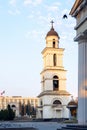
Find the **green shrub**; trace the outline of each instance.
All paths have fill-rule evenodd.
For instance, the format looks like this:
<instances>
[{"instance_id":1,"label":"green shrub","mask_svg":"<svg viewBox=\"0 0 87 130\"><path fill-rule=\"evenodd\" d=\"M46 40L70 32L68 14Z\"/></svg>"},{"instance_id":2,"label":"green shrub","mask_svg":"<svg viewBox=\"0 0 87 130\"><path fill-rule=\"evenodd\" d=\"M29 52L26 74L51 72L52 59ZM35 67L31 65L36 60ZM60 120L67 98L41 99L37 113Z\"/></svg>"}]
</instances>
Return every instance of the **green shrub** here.
<instances>
[{"instance_id":1,"label":"green shrub","mask_svg":"<svg viewBox=\"0 0 87 130\"><path fill-rule=\"evenodd\" d=\"M9 104L7 107L7 109L3 110L0 111L0 120L13 120L15 117L15 113L11 108Z\"/></svg>"}]
</instances>

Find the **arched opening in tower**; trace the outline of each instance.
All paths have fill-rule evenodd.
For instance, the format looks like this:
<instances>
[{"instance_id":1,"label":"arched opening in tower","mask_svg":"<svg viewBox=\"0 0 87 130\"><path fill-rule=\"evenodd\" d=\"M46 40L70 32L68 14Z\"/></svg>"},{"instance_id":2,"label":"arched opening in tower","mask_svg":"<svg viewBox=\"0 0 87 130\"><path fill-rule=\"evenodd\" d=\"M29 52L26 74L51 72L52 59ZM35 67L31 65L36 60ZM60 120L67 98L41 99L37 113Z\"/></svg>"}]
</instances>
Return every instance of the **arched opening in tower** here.
<instances>
[{"instance_id":1,"label":"arched opening in tower","mask_svg":"<svg viewBox=\"0 0 87 130\"><path fill-rule=\"evenodd\" d=\"M54 54L53 57L53 63L55 67L57 63L57 61L56 54Z\"/></svg>"},{"instance_id":2,"label":"arched opening in tower","mask_svg":"<svg viewBox=\"0 0 87 130\"><path fill-rule=\"evenodd\" d=\"M59 89L59 80L58 76L55 75L53 78L53 91L58 91Z\"/></svg>"},{"instance_id":3,"label":"arched opening in tower","mask_svg":"<svg viewBox=\"0 0 87 130\"><path fill-rule=\"evenodd\" d=\"M53 41L53 48L55 48L55 41Z\"/></svg>"}]
</instances>

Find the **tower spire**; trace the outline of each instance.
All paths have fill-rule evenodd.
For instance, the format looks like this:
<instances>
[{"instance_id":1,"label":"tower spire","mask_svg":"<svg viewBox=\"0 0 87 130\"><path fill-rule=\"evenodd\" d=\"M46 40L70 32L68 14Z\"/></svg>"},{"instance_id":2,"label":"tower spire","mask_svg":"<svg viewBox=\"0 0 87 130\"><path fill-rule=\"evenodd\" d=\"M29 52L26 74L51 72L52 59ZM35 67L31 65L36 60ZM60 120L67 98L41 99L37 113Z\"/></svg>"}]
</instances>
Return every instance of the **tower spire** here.
<instances>
[{"instance_id":1,"label":"tower spire","mask_svg":"<svg viewBox=\"0 0 87 130\"><path fill-rule=\"evenodd\" d=\"M53 25L54 21L53 20L50 22L52 26L51 28L53 29Z\"/></svg>"}]
</instances>

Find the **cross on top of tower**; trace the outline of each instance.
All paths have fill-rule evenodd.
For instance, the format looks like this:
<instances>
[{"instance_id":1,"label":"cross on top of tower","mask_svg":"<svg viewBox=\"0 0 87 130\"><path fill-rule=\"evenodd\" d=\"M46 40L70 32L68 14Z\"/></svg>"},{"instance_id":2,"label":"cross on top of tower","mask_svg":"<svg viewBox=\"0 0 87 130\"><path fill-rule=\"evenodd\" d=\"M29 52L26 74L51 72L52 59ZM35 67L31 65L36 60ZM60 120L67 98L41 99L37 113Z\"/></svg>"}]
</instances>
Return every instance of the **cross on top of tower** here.
<instances>
[{"instance_id":1,"label":"cross on top of tower","mask_svg":"<svg viewBox=\"0 0 87 130\"><path fill-rule=\"evenodd\" d=\"M52 19L51 24L53 29L53 25L54 21Z\"/></svg>"},{"instance_id":2,"label":"cross on top of tower","mask_svg":"<svg viewBox=\"0 0 87 130\"><path fill-rule=\"evenodd\" d=\"M46 37L49 36L57 36L59 38L58 34L54 29L53 25L54 21L52 21L54 20L50 21L51 25L51 29L50 30L47 34Z\"/></svg>"}]
</instances>

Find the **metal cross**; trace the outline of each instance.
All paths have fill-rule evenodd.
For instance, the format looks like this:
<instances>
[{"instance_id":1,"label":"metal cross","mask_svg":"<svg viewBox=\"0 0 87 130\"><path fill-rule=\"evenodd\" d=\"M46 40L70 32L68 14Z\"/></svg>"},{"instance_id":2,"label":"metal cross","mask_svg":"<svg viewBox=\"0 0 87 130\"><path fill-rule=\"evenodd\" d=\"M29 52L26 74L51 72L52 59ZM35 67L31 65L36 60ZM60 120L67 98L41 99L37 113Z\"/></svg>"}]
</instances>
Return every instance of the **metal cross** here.
<instances>
[{"instance_id":1,"label":"metal cross","mask_svg":"<svg viewBox=\"0 0 87 130\"><path fill-rule=\"evenodd\" d=\"M53 27L53 25L54 21L52 19L51 23L52 25L52 29Z\"/></svg>"}]
</instances>

